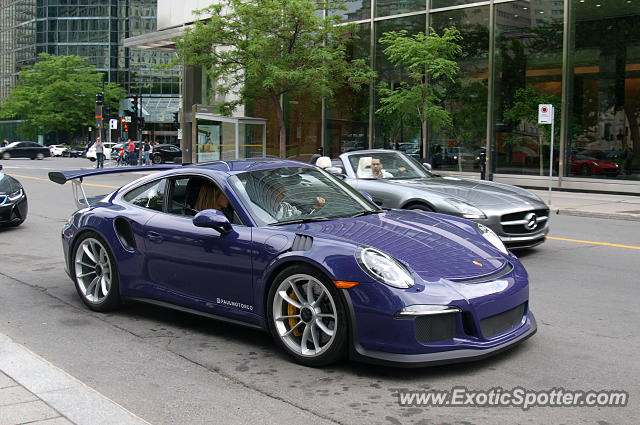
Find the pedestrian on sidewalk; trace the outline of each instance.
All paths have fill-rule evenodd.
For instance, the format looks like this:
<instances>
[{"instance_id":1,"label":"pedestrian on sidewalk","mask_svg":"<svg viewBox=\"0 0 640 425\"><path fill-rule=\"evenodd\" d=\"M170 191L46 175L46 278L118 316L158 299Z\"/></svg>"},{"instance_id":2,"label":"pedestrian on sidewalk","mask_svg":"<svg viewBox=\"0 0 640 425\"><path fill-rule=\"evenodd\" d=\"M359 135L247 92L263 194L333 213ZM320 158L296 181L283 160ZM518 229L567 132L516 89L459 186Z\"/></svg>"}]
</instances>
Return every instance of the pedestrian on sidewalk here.
<instances>
[{"instance_id":1,"label":"pedestrian on sidewalk","mask_svg":"<svg viewBox=\"0 0 640 425\"><path fill-rule=\"evenodd\" d=\"M97 137L96 140L95 144L96 154L97 163L96 168L103 168L104 166L104 146L102 141L100 137Z\"/></svg>"},{"instance_id":2,"label":"pedestrian on sidewalk","mask_svg":"<svg viewBox=\"0 0 640 425\"><path fill-rule=\"evenodd\" d=\"M150 165L150 159L151 147L150 143L148 139L145 139L144 142L143 147L144 151L144 164L146 165Z\"/></svg>"},{"instance_id":3,"label":"pedestrian on sidewalk","mask_svg":"<svg viewBox=\"0 0 640 425\"><path fill-rule=\"evenodd\" d=\"M129 163L130 165L135 166L137 163L137 158L135 146L131 139L128 139L127 151L128 155Z\"/></svg>"}]
</instances>

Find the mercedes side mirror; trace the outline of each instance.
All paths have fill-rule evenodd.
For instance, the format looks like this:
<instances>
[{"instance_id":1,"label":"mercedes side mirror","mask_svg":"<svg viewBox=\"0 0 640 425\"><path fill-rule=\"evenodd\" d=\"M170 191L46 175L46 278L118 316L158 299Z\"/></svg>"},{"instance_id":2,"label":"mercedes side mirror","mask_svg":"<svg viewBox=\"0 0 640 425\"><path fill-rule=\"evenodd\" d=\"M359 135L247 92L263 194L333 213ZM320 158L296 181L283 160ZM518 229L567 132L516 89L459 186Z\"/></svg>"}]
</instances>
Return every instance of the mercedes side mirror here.
<instances>
[{"instance_id":1,"label":"mercedes side mirror","mask_svg":"<svg viewBox=\"0 0 640 425\"><path fill-rule=\"evenodd\" d=\"M217 231L221 234L226 234L232 232L232 225L223 213L214 209L208 209L201 211L194 216L193 221L194 227L211 228Z\"/></svg>"},{"instance_id":2,"label":"mercedes side mirror","mask_svg":"<svg viewBox=\"0 0 640 425\"><path fill-rule=\"evenodd\" d=\"M425 163L421 164L430 172L432 171L432 167L430 163L425 162Z\"/></svg>"}]
</instances>

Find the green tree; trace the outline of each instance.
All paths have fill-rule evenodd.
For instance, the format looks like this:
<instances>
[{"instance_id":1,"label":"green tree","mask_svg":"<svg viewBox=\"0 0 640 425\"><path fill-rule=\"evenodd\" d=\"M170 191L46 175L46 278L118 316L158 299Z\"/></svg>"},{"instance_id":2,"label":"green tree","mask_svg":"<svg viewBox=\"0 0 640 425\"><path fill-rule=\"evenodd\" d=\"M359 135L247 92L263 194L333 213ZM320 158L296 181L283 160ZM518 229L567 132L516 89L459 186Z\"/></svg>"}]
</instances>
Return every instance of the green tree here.
<instances>
[{"instance_id":1,"label":"green tree","mask_svg":"<svg viewBox=\"0 0 640 425\"><path fill-rule=\"evenodd\" d=\"M544 166L543 161L542 149L545 139L550 143L551 125L545 124L538 124L539 104L552 104L555 110L554 118L555 123L559 124L561 115L561 99L555 95L542 93L530 86L529 87L517 89L514 96L515 104L510 108L504 111L505 120L516 125L522 123L537 127L538 140L539 168L540 175L542 175ZM554 139L559 141L560 125L554 125ZM516 146L521 138L516 139L512 138L506 142Z\"/></svg>"},{"instance_id":2,"label":"green tree","mask_svg":"<svg viewBox=\"0 0 640 425\"><path fill-rule=\"evenodd\" d=\"M387 46L384 51L390 63L397 67L404 67L408 72L408 80L391 89L383 82L379 84L380 107L375 113L382 116L401 116L405 118L408 114L418 118L421 124L423 150L427 145L427 135L426 128L428 122L437 132L442 126L451 126L452 118L442 105L443 100L446 96L446 82L453 82L459 69L454 59L462 54L462 47L458 44L462 39L460 33L455 27L445 28L441 37L432 27L428 36L421 32L411 36L406 30L384 33L378 42Z\"/></svg>"},{"instance_id":3,"label":"green tree","mask_svg":"<svg viewBox=\"0 0 640 425\"><path fill-rule=\"evenodd\" d=\"M95 125L95 108L96 94L102 91L102 76L94 67L86 64L86 60L78 56L58 56L41 53L39 62L20 71L18 84L0 106L0 116L6 119L23 119L22 132L34 138L38 133L56 131L56 142L59 142L59 132L64 131L72 132L82 126ZM105 95L104 104L117 108L119 100L125 96L125 90L117 85L110 83L104 86Z\"/></svg>"},{"instance_id":4,"label":"green tree","mask_svg":"<svg viewBox=\"0 0 640 425\"><path fill-rule=\"evenodd\" d=\"M227 0L196 12L207 18L197 22L176 42L179 59L186 64L205 67L212 81L214 94L225 99L216 104L219 113L230 114L235 107L251 100L268 99L274 108L279 126L279 153L281 157L286 157L286 131L281 100L285 94L291 99L303 96L313 102L332 98L336 90L346 84L355 90L370 82L374 75L363 59L348 60L346 43L355 36L356 28L353 24L338 26L341 20L340 15L333 13L344 6L342 0ZM320 13L324 8L329 12L324 19Z\"/></svg>"}]
</instances>

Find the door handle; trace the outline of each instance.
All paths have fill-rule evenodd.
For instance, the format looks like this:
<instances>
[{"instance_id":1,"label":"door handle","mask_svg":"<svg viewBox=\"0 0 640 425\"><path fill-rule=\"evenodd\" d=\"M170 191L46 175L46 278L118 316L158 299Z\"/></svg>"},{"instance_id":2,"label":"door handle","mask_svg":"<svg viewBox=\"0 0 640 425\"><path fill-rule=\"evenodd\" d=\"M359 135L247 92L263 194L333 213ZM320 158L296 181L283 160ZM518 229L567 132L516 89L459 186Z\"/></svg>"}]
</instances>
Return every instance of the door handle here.
<instances>
[{"instance_id":1,"label":"door handle","mask_svg":"<svg viewBox=\"0 0 640 425\"><path fill-rule=\"evenodd\" d=\"M160 243L163 241L163 237L159 234L155 232L148 232L147 235L147 237L151 242Z\"/></svg>"}]
</instances>

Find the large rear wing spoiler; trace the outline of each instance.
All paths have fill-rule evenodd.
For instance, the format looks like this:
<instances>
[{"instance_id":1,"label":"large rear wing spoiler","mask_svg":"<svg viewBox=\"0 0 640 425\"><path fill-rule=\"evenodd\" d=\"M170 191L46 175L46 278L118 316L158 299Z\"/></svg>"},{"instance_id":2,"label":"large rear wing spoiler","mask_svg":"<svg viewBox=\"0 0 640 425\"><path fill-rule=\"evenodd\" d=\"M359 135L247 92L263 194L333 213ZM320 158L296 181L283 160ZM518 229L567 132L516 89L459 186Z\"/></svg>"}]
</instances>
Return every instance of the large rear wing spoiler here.
<instances>
[{"instance_id":1,"label":"large rear wing spoiler","mask_svg":"<svg viewBox=\"0 0 640 425\"><path fill-rule=\"evenodd\" d=\"M142 166L135 166L119 168L107 168L61 171L48 172L49 179L54 182L60 184L64 184L71 180L74 200L78 209L91 206L91 205L84 189L82 185L84 177L111 174L116 174L136 172L149 172L166 170L183 167L179 164L160 164L162 165Z\"/></svg>"}]
</instances>

